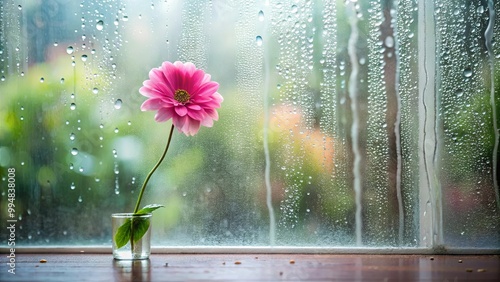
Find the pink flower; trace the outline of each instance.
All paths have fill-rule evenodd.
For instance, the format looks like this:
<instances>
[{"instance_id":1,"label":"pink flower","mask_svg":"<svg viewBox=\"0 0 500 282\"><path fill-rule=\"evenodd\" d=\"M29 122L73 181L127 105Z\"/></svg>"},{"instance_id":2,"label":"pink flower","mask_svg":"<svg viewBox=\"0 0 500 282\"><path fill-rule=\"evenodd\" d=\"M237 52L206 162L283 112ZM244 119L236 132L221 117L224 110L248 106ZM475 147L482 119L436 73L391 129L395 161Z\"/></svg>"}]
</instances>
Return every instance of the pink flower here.
<instances>
[{"instance_id":1,"label":"pink flower","mask_svg":"<svg viewBox=\"0 0 500 282\"><path fill-rule=\"evenodd\" d=\"M195 135L198 131L201 125L208 127L213 127L213 120L218 120L218 114L216 109L220 107L223 97L217 92L219 85L217 82L211 81L211 76L200 69L198 69L190 62L184 63L177 61L172 64L171 62L164 62L161 67L152 69L149 74L149 80L144 81L142 86L139 90L140 94L149 98L140 106L142 111L152 110L157 112L154 119L158 122L163 122L172 118L174 126L181 132L187 135Z\"/></svg>"}]
</instances>

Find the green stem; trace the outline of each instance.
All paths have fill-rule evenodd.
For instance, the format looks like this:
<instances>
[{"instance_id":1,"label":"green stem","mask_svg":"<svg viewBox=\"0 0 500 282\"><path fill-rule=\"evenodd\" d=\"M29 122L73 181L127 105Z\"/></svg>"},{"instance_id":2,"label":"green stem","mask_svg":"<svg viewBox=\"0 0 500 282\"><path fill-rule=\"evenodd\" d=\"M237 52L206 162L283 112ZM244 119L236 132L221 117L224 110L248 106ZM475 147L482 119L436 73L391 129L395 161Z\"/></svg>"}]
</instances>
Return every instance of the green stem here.
<instances>
[{"instance_id":1,"label":"green stem","mask_svg":"<svg viewBox=\"0 0 500 282\"><path fill-rule=\"evenodd\" d=\"M140 203L141 201L147 184L152 175L159 166L165 157L166 154L169 148L174 128L174 125L172 124L167 143L166 147L161 157L157 163L149 173L146 178L142 186L136 205L134 211L134 215L139 209Z\"/></svg>"}]
</instances>

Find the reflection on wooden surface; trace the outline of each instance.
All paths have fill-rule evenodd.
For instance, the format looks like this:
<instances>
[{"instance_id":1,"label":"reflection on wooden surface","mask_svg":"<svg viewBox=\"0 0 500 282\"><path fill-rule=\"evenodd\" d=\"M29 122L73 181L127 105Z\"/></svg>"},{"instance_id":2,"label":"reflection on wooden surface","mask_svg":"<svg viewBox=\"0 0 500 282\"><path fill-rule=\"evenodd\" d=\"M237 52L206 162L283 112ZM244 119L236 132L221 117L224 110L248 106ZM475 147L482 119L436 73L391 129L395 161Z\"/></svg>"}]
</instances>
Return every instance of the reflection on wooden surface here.
<instances>
[{"instance_id":1,"label":"reflection on wooden surface","mask_svg":"<svg viewBox=\"0 0 500 282\"><path fill-rule=\"evenodd\" d=\"M0 273L0 281L170 281L203 280L268 281L281 280L304 281L463 281L500 281L500 256L496 255L439 255L435 256L425 255L362 255L304 254L152 254L150 260L136 261L115 261L110 254L19 254L16 258L16 275L7 272L7 258L3 255L0 260L3 269ZM42 258L47 262L41 263Z\"/></svg>"}]
</instances>

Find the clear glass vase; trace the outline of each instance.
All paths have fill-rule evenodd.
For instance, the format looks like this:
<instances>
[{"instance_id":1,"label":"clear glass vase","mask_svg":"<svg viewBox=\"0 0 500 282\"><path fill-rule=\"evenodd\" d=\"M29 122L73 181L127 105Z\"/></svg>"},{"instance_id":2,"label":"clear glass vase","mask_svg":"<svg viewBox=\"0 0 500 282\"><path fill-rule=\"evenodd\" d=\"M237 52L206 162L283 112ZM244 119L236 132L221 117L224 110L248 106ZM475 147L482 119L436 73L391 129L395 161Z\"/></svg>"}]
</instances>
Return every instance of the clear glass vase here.
<instances>
[{"instance_id":1,"label":"clear glass vase","mask_svg":"<svg viewBox=\"0 0 500 282\"><path fill-rule=\"evenodd\" d=\"M134 213L116 213L112 215L112 247L114 259L123 260L141 260L148 259L150 255L151 219L152 213L137 215L132 214ZM116 236L119 228L125 224L132 229L131 230L130 234L134 234L133 229L140 221L147 221L148 225L147 231L144 234L139 240L130 240L122 247L118 248L115 236Z\"/></svg>"}]
</instances>

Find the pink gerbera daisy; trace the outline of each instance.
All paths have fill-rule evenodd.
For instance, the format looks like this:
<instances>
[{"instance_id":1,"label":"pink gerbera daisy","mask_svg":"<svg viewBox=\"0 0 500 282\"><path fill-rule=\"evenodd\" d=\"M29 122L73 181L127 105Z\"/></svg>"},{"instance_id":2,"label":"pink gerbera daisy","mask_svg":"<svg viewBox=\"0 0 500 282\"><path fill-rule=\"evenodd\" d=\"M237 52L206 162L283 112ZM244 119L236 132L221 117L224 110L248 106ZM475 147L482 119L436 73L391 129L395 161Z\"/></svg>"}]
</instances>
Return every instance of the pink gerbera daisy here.
<instances>
[{"instance_id":1,"label":"pink gerbera daisy","mask_svg":"<svg viewBox=\"0 0 500 282\"><path fill-rule=\"evenodd\" d=\"M139 194L133 214L137 215L150 213L163 206L158 204L148 205L143 208L139 209L148 181L164 159L169 148L175 126L186 135L195 135L201 126L213 127L213 120L218 120L218 114L216 110L224 99L217 91L220 84L211 81L211 77L202 70L196 68L193 63L169 62L164 62L160 68L153 68L149 74L149 80L143 81L143 86L139 89L140 93L148 98L141 106L141 111L152 110L157 111L155 118L156 122L163 122L172 118L172 124L165 149L159 160L146 177ZM116 250L128 244L134 256L134 246L143 236L149 228L149 221L135 219L131 219L118 227L113 237L113 254L117 256Z\"/></svg>"},{"instance_id":2,"label":"pink gerbera daisy","mask_svg":"<svg viewBox=\"0 0 500 282\"><path fill-rule=\"evenodd\" d=\"M184 63L177 61L172 64L171 62L165 62L158 68L153 68L149 73L149 80L144 81L142 86L139 90L140 94L149 98L140 106L142 111L152 110L157 112L154 119L158 122L163 122L172 118L173 124L180 131L187 135L195 135L199 130L201 125L208 127L213 127L213 120L218 120L218 114L216 109L220 107L223 97L217 92L219 85L217 82L211 81L211 76L200 69L198 69L190 62Z\"/></svg>"}]
</instances>

